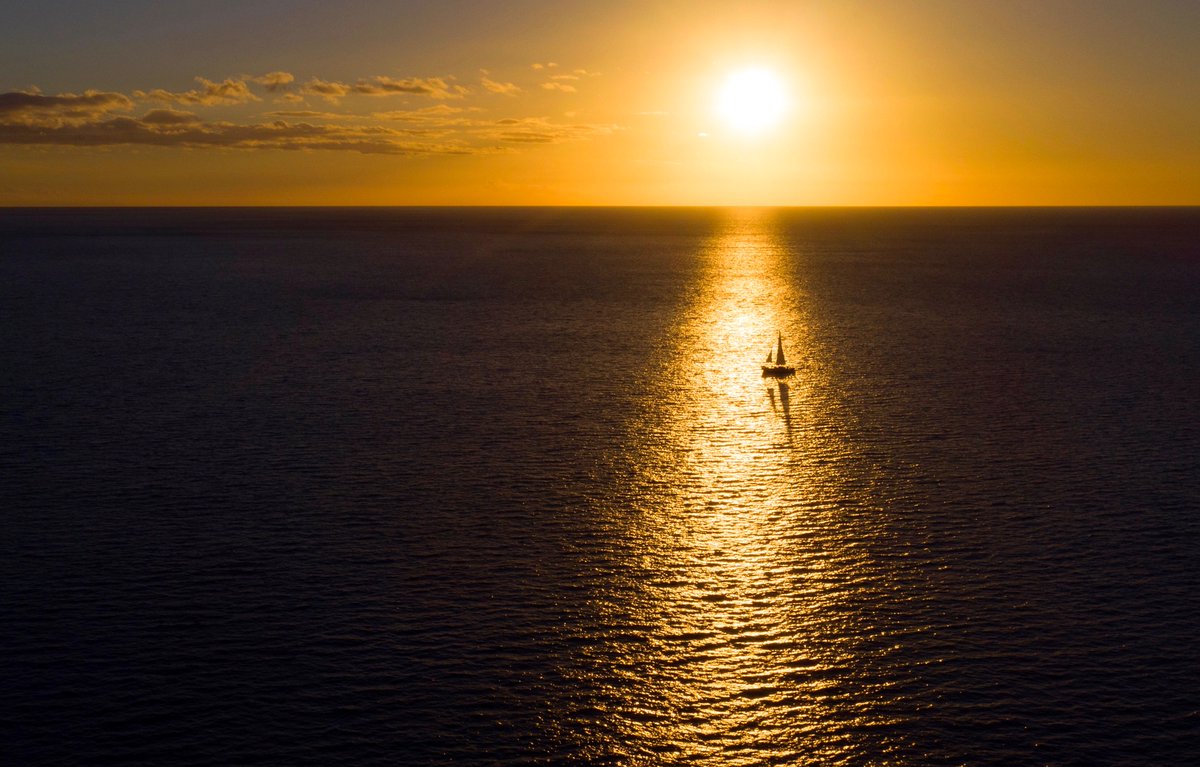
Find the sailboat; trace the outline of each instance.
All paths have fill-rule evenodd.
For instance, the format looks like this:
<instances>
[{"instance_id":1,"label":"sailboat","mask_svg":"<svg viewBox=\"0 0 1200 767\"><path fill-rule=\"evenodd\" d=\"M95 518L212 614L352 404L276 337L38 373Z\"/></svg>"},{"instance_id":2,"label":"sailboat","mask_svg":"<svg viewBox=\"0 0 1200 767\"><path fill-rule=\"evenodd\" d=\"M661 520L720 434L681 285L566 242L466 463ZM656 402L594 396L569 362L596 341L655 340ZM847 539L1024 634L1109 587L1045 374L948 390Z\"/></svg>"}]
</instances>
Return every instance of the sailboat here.
<instances>
[{"instance_id":1,"label":"sailboat","mask_svg":"<svg viewBox=\"0 0 1200 767\"><path fill-rule=\"evenodd\" d=\"M767 378L785 378L795 375L795 367L787 365L782 343L782 337L780 332L778 339L776 350L774 352L774 358L772 358L772 353L768 352L766 364L762 366L762 377Z\"/></svg>"}]
</instances>

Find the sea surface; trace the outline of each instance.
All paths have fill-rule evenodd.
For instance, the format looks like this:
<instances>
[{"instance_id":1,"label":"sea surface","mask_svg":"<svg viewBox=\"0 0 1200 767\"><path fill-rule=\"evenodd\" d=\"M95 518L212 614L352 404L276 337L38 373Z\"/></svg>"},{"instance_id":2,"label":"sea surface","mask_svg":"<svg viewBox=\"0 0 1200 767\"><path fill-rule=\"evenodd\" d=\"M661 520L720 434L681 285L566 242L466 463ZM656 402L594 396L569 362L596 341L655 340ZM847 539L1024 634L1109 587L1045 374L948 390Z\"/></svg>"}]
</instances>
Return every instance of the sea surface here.
<instances>
[{"instance_id":1,"label":"sea surface","mask_svg":"<svg viewBox=\"0 0 1200 767\"><path fill-rule=\"evenodd\" d=\"M1200 765L1200 209L13 209L0 211L0 762L12 765ZM796 377L777 383L759 372L779 333Z\"/></svg>"}]
</instances>

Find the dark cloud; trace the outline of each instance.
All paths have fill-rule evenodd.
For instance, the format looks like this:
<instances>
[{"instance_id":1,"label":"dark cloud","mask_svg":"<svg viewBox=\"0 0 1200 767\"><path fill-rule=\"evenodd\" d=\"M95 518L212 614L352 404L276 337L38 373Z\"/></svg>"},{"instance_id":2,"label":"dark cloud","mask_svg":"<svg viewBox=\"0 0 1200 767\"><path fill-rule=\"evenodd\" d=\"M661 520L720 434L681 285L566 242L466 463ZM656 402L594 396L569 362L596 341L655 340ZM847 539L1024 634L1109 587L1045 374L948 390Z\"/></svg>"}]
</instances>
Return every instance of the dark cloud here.
<instances>
[{"instance_id":1,"label":"dark cloud","mask_svg":"<svg viewBox=\"0 0 1200 767\"><path fill-rule=\"evenodd\" d=\"M397 155L464 154L498 151L524 145L544 144L583 139L618 130L614 125L561 125L542 117L486 119L481 108L447 102L467 94L467 89L443 78L370 78L350 84L313 78L296 88L289 73L275 72L255 78L228 79L219 83L197 78L201 87L182 93L161 90L133 93L139 98L172 105L149 109L139 117L113 114L133 109L136 103L123 93L92 91L47 96L36 90L0 93L0 144L92 147L111 146L154 146L199 149L205 148L349 151ZM335 101L345 96L417 95L442 101L417 109L405 109L361 115L306 109L266 112L269 122L243 123L211 121L196 113L207 107L261 101L249 91L248 83L292 88L284 96L300 98L301 92ZM484 76L484 87L501 94L508 91L488 86L497 84ZM172 108L183 103L197 107L195 111ZM568 87L557 80L548 83Z\"/></svg>"},{"instance_id":2,"label":"dark cloud","mask_svg":"<svg viewBox=\"0 0 1200 767\"><path fill-rule=\"evenodd\" d=\"M362 153L403 155L436 154L468 154L477 151L466 145L414 142L409 132L373 126L320 126L307 123L290 123L281 120L270 123L242 125L227 123L157 122L125 117L118 117L84 124L53 127L18 124L0 124L0 144L79 146L83 147L133 145L192 148L266 149L351 151ZM167 110L154 110L150 115Z\"/></svg>"},{"instance_id":3,"label":"dark cloud","mask_svg":"<svg viewBox=\"0 0 1200 767\"><path fill-rule=\"evenodd\" d=\"M7 123L55 124L64 122L85 121L115 111L127 111L133 108L132 100L120 93L89 90L80 95L67 93L49 97L38 92L14 92L0 93L0 122Z\"/></svg>"},{"instance_id":4,"label":"dark cloud","mask_svg":"<svg viewBox=\"0 0 1200 767\"><path fill-rule=\"evenodd\" d=\"M141 122L151 125L186 125L200 122L201 118L194 114L189 112L166 109L155 109L149 111L141 117Z\"/></svg>"},{"instance_id":5,"label":"dark cloud","mask_svg":"<svg viewBox=\"0 0 1200 767\"><path fill-rule=\"evenodd\" d=\"M265 116L278 117L302 118L315 119L353 119L357 115L311 110L280 110L266 112Z\"/></svg>"}]
</instances>

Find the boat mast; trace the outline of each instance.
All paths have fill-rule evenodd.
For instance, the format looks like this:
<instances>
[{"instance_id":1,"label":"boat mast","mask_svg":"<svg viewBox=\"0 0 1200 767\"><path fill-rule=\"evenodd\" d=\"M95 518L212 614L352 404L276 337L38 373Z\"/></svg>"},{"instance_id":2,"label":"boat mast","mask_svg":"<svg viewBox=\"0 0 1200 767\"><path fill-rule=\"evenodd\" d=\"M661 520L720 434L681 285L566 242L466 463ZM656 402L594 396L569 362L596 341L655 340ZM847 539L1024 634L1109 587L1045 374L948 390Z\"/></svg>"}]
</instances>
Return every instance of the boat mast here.
<instances>
[{"instance_id":1,"label":"boat mast","mask_svg":"<svg viewBox=\"0 0 1200 767\"><path fill-rule=\"evenodd\" d=\"M786 364L782 343L782 337L780 332L778 340L778 344L775 357L775 364L781 366Z\"/></svg>"}]
</instances>

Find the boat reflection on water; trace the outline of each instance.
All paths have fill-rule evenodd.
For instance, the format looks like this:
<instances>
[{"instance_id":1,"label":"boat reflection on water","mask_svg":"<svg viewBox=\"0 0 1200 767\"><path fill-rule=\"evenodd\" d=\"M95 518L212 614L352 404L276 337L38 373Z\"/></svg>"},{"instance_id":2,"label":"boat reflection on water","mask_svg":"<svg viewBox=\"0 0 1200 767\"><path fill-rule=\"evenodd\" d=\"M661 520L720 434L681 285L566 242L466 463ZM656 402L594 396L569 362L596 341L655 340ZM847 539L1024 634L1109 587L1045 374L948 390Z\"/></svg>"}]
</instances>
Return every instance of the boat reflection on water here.
<instances>
[{"instance_id":1,"label":"boat reflection on water","mask_svg":"<svg viewBox=\"0 0 1200 767\"><path fill-rule=\"evenodd\" d=\"M742 211L710 245L692 303L680 315L669 369L697 371L694 376L672 376L628 438L627 457L634 480L615 534L623 558L600 589L607 592L595 605L615 627L612 646L589 655L594 677L623 680L600 695L604 725L593 732L606 741L587 747L591 757L657 764L686 760L717 761L736 753L738 763L786 762L790 759L832 762L847 756L847 726L873 724L859 701L847 697L846 677L856 665L853 627L862 621L854 586L865 564L863 551L850 540L854 521L840 510L847 491L833 466L847 451L835 428L809 428L808 422L837 416L817 386L824 377L820 357L806 337L805 292L794 271L795 257L779 241L771 212ZM776 380L765 398L751 352L776 327L784 329L798 352L800 375L790 381Z\"/></svg>"},{"instance_id":2,"label":"boat reflection on water","mask_svg":"<svg viewBox=\"0 0 1200 767\"><path fill-rule=\"evenodd\" d=\"M773 410L782 417L785 425L788 438L790 445L792 428L789 385L784 381L777 381L779 406L776 405L776 388L768 386L767 391L771 404Z\"/></svg>"}]
</instances>

